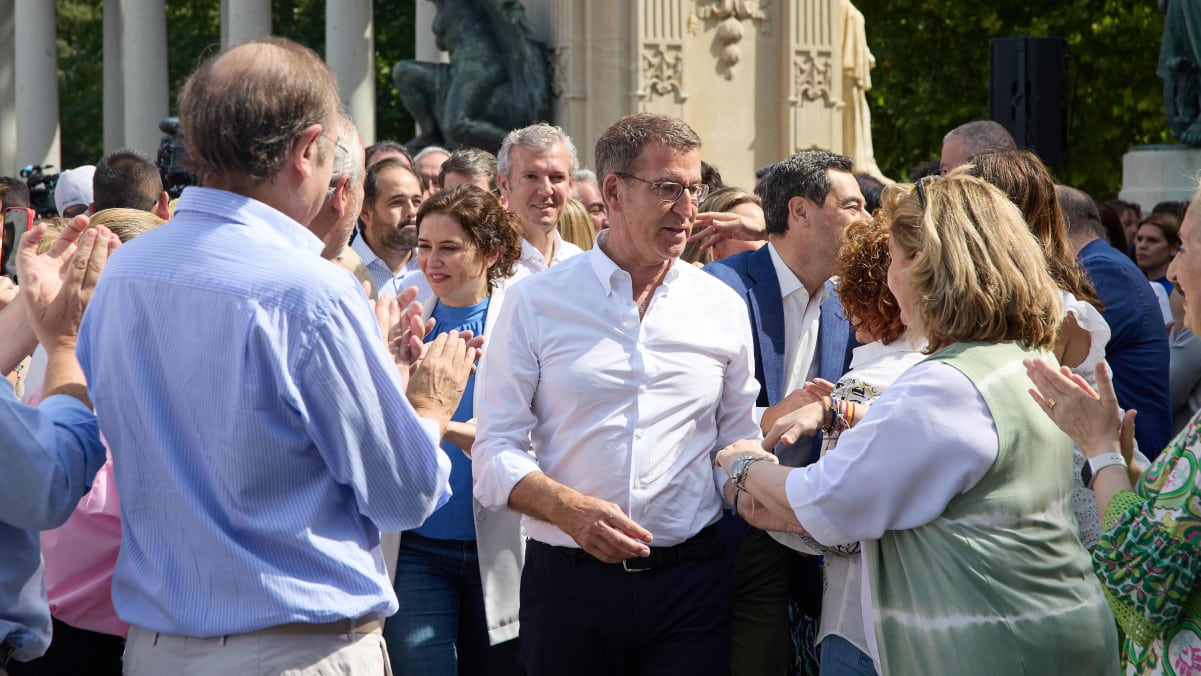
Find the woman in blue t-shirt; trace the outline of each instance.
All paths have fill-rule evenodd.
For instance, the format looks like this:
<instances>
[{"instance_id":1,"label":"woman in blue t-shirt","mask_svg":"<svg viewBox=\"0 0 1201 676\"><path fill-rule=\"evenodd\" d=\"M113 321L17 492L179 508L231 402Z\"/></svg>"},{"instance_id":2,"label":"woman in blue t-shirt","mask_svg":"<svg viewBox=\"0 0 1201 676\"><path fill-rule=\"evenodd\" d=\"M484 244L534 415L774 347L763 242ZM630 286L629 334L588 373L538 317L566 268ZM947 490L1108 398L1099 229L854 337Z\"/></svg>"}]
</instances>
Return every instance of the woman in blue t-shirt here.
<instances>
[{"instance_id":1,"label":"woman in blue t-shirt","mask_svg":"<svg viewBox=\"0 0 1201 676\"><path fill-rule=\"evenodd\" d=\"M401 534L395 585L401 609L386 622L385 635L394 673L445 676L460 674L517 674L517 642L490 630L505 619L488 617L481 578L481 547L477 548L477 530L472 493L470 447L474 437L474 373L468 382L441 446L452 462L450 482L454 495L419 527ZM475 186L462 185L437 193L422 205L417 216L417 262L434 293L424 301L425 315L436 321L425 342L447 331L466 331L486 336L500 306L500 283L509 276L521 253L520 236L514 216L502 207L495 196ZM520 537L515 528L511 540Z\"/></svg>"}]
</instances>

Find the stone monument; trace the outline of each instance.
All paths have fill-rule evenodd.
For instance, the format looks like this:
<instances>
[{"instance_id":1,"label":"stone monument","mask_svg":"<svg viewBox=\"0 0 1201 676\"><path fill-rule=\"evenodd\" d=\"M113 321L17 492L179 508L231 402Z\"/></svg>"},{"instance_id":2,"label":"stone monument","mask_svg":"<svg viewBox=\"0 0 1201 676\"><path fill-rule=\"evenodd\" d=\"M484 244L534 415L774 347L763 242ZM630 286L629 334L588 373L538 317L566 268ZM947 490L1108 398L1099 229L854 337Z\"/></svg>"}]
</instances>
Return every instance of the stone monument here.
<instances>
[{"instance_id":1,"label":"stone monument","mask_svg":"<svg viewBox=\"0 0 1201 676\"><path fill-rule=\"evenodd\" d=\"M1157 74L1164 80L1164 105L1167 122L1176 137L1183 145L1161 145L1139 146L1123 156L1123 188L1119 196L1123 200L1140 203L1145 214L1161 200L1188 201L1197 188L1201 167L1201 130L1201 31L1201 6L1189 0L1159 0L1159 6L1166 18L1157 69Z\"/></svg>"},{"instance_id":2,"label":"stone monument","mask_svg":"<svg viewBox=\"0 0 1201 676\"><path fill-rule=\"evenodd\" d=\"M622 115L644 111L666 113L685 119L704 139L703 158L717 166L729 184L753 187L755 169L802 149L821 148L852 155L857 168L878 174L870 140L870 119L864 94L870 87L870 68L874 62L863 34L863 18L848 0L524 0L524 9L537 35L543 36L550 51L551 120L564 128L576 141L582 164L593 165L592 149L599 134ZM417 25L418 54L429 48L430 33Z\"/></svg>"}]
</instances>

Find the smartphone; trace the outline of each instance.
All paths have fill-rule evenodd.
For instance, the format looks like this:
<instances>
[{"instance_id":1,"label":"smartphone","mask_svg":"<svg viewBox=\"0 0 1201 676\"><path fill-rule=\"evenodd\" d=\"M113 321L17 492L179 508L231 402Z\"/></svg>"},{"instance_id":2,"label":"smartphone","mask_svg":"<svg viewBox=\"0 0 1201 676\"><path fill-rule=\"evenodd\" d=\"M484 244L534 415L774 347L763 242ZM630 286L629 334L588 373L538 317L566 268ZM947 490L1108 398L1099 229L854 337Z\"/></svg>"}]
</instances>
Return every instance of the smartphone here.
<instances>
[{"instance_id":1,"label":"smartphone","mask_svg":"<svg viewBox=\"0 0 1201 676\"><path fill-rule=\"evenodd\" d=\"M29 207L6 207L3 211L3 226L2 241L0 241L0 273L17 281L17 270L15 252L19 246L21 238L32 229L36 214L35 210Z\"/></svg>"}]
</instances>

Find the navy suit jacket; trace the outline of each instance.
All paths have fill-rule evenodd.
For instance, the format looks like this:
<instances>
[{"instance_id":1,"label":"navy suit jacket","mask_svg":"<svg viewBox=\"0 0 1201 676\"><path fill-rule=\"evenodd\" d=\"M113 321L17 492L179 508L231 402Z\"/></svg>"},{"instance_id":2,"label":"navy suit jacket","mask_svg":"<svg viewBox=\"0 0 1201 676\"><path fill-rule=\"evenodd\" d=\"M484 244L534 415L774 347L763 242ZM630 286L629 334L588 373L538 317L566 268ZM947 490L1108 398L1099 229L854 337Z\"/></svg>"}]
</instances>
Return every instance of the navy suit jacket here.
<instances>
[{"instance_id":1,"label":"navy suit jacket","mask_svg":"<svg viewBox=\"0 0 1201 676\"><path fill-rule=\"evenodd\" d=\"M785 328L781 290L768 247L764 246L757 250L734 255L707 265L704 269L723 281L741 295L746 303L754 337L755 374L761 388L757 403L761 407L772 407L786 395L788 373L785 373ZM822 303L817 345L818 375L834 383L848 370L853 349L857 345L833 283L828 281L828 298ZM815 437L810 449L788 449L780 452L784 464L797 466L810 464L819 457L820 439Z\"/></svg>"}]
</instances>

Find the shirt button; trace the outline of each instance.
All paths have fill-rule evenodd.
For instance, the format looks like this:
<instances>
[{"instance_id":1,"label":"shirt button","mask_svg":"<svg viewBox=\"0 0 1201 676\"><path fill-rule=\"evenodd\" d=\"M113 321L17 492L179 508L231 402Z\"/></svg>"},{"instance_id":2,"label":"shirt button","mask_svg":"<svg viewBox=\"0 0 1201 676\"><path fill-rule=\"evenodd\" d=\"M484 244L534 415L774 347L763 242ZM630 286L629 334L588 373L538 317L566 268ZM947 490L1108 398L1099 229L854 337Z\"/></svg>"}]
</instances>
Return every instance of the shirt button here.
<instances>
[{"instance_id":1,"label":"shirt button","mask_svg":"<svg viewBox=\"0 0 1201 676\"><path fill-rule=\"evenodd\" d=\"M644 435L644 430L640 429L636 429L635 432L635 438L638 439L642 439Z\"/></svg>"},{"instance_id":2,"label":"shirt button","mask_svg":"<svg viewBox=\"0 0 1201 676\"><path fill-rule=\"evenodd\" d=\"M641 489L642 485L640 481L635 481L633 485L634 489Z\"/></svg>"}]
</instances>

